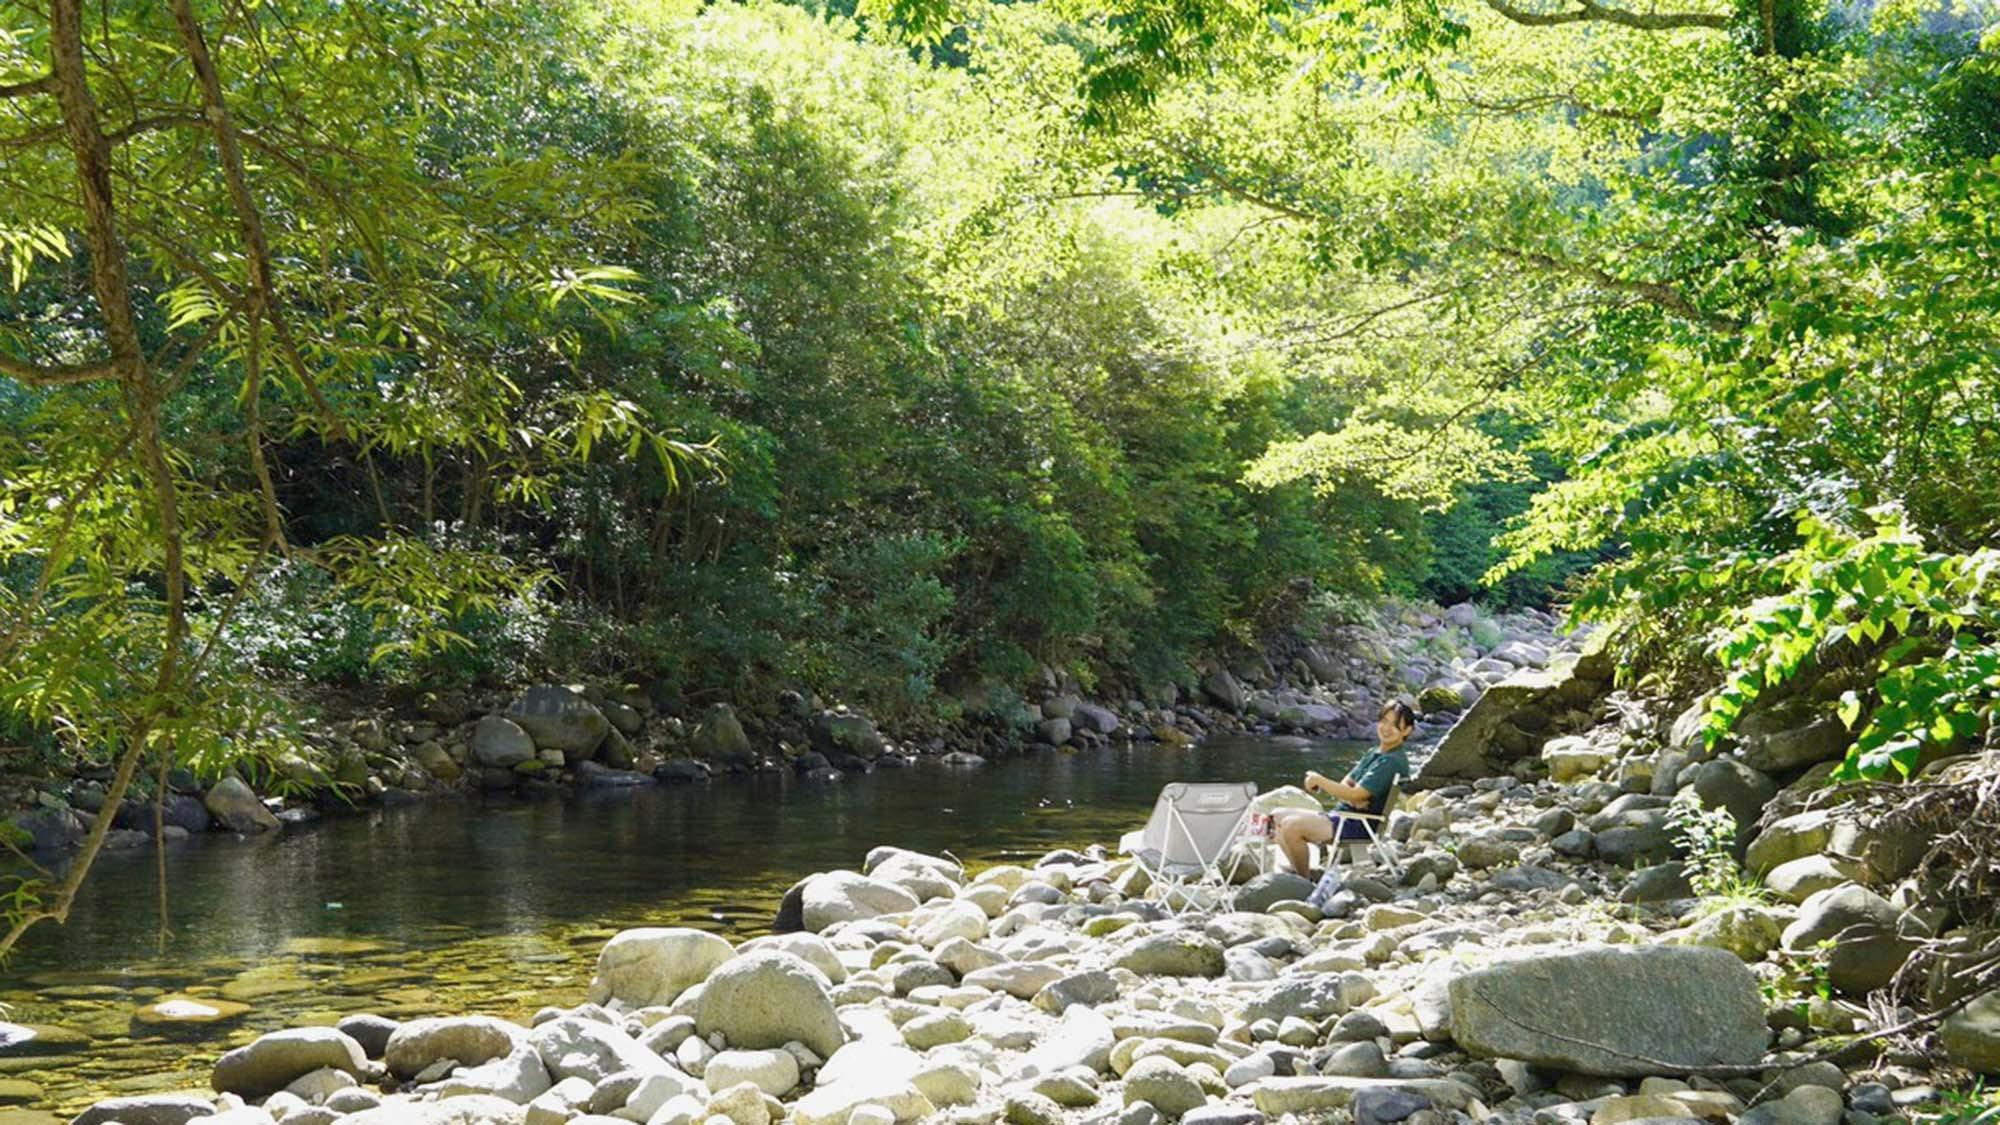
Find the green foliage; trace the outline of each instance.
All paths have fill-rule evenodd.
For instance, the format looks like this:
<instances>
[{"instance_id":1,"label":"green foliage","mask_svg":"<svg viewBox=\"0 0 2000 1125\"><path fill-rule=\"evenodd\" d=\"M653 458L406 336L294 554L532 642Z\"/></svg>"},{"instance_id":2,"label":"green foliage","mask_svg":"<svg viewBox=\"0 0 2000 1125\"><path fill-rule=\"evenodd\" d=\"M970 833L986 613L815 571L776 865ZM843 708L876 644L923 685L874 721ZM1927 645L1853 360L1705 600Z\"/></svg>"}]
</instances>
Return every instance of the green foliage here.
<instances>
[{"instance_id":1,"label":"green foliage","mask_svg":"<svg viewBox=\"0 0 2000 1125\"><path fill-rule=\"evenodd\" d=\"M1988 547L1964 555L1930 550L1899 509L1881 508L1868 512L1875 526L1866 533L1853 532L1806 513L1799 521L1800 545L1763 565L1778 591L1745 608L1715 649L1729 675L1710 707L1704 734L1711 744L1727 734L1737 717L1763 692L1796 676L1811 661L1828 659L1846 648L1871 654L1875 681L1867 694L1851 689L1840 697L1840 717L1857 736L1836 777L1844 779L1910 775L1924 755L1964 744L1990 726L2000 697L2000 552Z\"/></svg>"},{"instance_id":2,"label":"green foliage","mask_svg":"<svg viewBox=\"0 0 2000 1125\"><path fill-rule=\"evenodd\" d=\"M1705 807L1692 790L1684 790L1675 796L1669 807L1669 821L1675 829L1674 841L1686 854L1682 867L1695 894L1714 907L1742 902L1762 901L1765 894L1760 884L1744 872L1735 857L1735 845L1738 827L1728 809Z\"/></svg>"}]
</instances>

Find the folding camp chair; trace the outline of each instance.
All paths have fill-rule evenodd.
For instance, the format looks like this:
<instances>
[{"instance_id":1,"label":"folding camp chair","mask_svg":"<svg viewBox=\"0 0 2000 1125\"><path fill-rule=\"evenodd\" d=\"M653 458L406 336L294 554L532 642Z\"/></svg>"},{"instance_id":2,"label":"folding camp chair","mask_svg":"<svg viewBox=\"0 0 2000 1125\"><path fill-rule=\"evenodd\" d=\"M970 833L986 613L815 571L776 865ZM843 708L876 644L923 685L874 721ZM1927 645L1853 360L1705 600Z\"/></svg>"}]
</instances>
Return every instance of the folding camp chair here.
<instances>
[{"instance_id":1,"label":"folding camp chair","mask_svg":"<svg viewBox=\"0 0 2000 1125\"><path fill-rule=\"evenodd\" d=\"M1250 835L1251 802L1257 796L1255 783L1196 783L1174 782L1163 787L1145 827L1121 838L1120 853L1132 855L1151 877L1168 908L1176 913L1194 912L1226 904L1232 897L1232 875L1242 853L1232 854L1237 843Z\"/></svg>"},{"instance_id":2,"label":"folding camp chair","mask_svg":"<svg viewBox=\"0 0 2000 1125\"><path fill-rule=\"evenodd\" d=\"M1328 811L1334 822L1335 842L1329 845L1328 867L1338 867L1343 850L1372 851L1378 861L1392 876L1399 875L1399 858L1396 843L1387 830L1388 818L1399 807L1403 794L1400 786L1394 786L1388 793L1379 814L1363 813L1342 808ZM1338 837L1345 821L1357 822L1365 831L1368 838L1366 843L1357 840L1339 841Z\"/></svg>"}]
</instances>

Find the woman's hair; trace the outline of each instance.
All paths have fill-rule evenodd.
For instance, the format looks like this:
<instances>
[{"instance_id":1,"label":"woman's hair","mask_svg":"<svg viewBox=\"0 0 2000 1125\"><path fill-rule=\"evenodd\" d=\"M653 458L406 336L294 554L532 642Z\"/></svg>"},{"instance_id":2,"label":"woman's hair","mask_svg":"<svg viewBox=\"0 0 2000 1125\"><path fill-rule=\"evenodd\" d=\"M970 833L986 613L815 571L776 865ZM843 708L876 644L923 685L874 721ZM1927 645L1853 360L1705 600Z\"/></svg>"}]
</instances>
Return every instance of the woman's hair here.
<instances>
[{"instance_id":1,"label":"woman's hair","mask_svg":"<svg viewBox=\"0 0 2000 1125\"><path fill-rule=\"evenodd\" d=\"M1392 699L1384 703L1378 714L1378 718L1385 716L1394 715L1398 725L1405 727L1412 727L1416 726L1417 716L1415 710L1410 704L1401 699Z\"/></svg>"}]
</instances>

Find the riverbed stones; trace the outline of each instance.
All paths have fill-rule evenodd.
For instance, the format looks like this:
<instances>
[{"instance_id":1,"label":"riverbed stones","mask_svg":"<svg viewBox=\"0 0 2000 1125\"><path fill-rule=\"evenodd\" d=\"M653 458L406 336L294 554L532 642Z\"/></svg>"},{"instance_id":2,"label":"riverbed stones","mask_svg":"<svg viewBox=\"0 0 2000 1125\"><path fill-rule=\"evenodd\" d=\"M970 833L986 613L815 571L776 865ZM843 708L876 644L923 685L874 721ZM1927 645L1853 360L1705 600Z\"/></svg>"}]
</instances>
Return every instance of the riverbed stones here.
<instances>
[{"instance_id":1,"label":"riverbed stones","mask_svg":"<svg viewBox=\"0 0 2000 1125\"><path fill-rule=\"evenodd\" d=\"M412 1078L440 1060L450 1059L463 1066L475 1066L506 1055L526 1039L527 1030L514 1023L487 1016L458 1016L416 1019L402 1024L389 1036L384 1048L384 1060L390 1071L400 1078Z\"/></svg>"},{"instance_id":2,"label":"riverbed stones","mask_svg":"<svg viewBox=\"0 0 2000 1125\"><path fill-rule=\"evenodd\" d=\"M205 808L226 830L241 833L253 833L278 830L280 825L276 817L241 779L229 775L216 783L204 797Z\"/></svg>"},{"instance_id":3,"label":"riverbed stones","mask_svg":"<svg viewBox=\"0 0 2000 1125\"><path fill-rule=\"evenodd\" d=\"M475 726L470 740L470 754L479 764L492 769L508 770L536 758L536 747L532 737L517 723L501 715L489 715L481 718Z\"/></svg>"},{"instance_id":4,"label":"riverbed stones","mask_svg":"<svg viewBox=\"0 0 2000 1125\"><path fill-rule=\"evenodd\" d=\"M1290 872L1275 872L1255 876L1237 891L1234 903L1234 910L1249 912L1266 912L1277 902L1306 899L1313 889L1313 884L1301 876Z\"/></svg>"},{"instance_id":5,"label":"riverbed stones","mask_svg":"<svg viewBox=\"0 0 2000 1125\"><path fill-rule=\"evenodd\" d=\"M813 875L802 882L800 889L801 924L806 931L818 933L840 923L857 921L915 910L919 903L915 896L900 886L854 872L837 870Z\"/></svg>"},{"instance_id":6,"label":"riverbed stones","mask_svg":"<svg viewBox=\"0 0 2000 1125\"><path fill-rule=\"evenodd\" d=\"M801 1070L796 1056L782 1049L748 1050L731 1049L720 1052L705 1063L703 1081L710 1091L719 1092L746 1082L773 1096L783 1097L799 1085Z\"/></svg>"},{"instance_id":7,"label":"riverbed stones","mask_svg":"<svg viewBox=\"0 0 2000 1125\"><path fill-rule=\"evenodd\" d=\"M1944 1021L1939 1032L1939 1042L1947 1057L1953 1064L1977 1073L2000 1074L2000 989L1984 994Z\"/></svg>"},{"instance_id":8,"label":"riverbed stones","mask_svg":"<svg viewBox=\"0 0 2000 1125\"><path fill-rule=\"evenodd\" d=\"M964 976L962 983L968 986L1003 992L1022 1000L1032 1000L1039 991L1066 975L1061 967L1048 962L1009 962L977 970Z\"/></svg>"},{"instance_id":9,"label":"riverbed stones","mask_svg":"<svg viewBox=\"0 0 2000 1125\"><path fill-rule=\"evenodd\" d=\"M1779 912L1758 904L1742 904L1723 908L1707 915L1690 927L1684 940L1689 944L1725 949L1747 963L1756 964L1780 944L1785 918Z\"/></svg>"},{"instance_id":10,"label":"riverbed stones","mask_svg":"<svg viewBox=\"0 0 2000 1125\"><path fill-rule=\"evenodd\" d=\"M276 1092L302 1076L322 1068L334 1068L357 1076L367 1072L367 1058L359 1043L335 1028L291 1028L270 1033L224 1054L213 1067L212 1085L217 1091L255 1098Z\"/></svg>"},{"instance_id":11,"label":"riverbed stones","mask_svg":"<svg viewBox=\"0 0 2000 1125\"><path fill-rule=\"evenodd\" d=\"M655 1070L663 1065L659 1057L620 1029L594 1020L570 1016L541 1024L530 1033L529 1040L539 1054L551 1077L558 1082L571 1078L581 1078L594 1084L618 1072Z\"/></svg>"},{"instance_id":12,"label":"riverbed stones","mask_svg":"<svg viewBox=\"0 0 2000 1125\"><path fill-rule=\"evenodd\" d=\"M807 962L783 952L762 951L726 962L709 977L703 987L695 1018L698 1035L720 1034L729 1046L747 1049L776 1048L797 1040L824 1058L833 1054L846 1040L830 996L831 983Z\"/></svg>"},{"instance_id":13,"label":"riverbed stones","mask_svg":"<svg viewBox=\"0 0 2000 1125\"><path fill-rule=\"evenodd\" d=\"M506 716L529 735L537 749L560 751L569 766L594 757L610 729L609 721L600 710L575 689L561 685L538 685L528 689L509 706Z\"/></svg>"},{"instance_id":14,"label":"riverbed stones","mask_svg":"<svg viewBox=\"0 0 2000 1125\"><path fill-rule=\"evenodd\" d=\"M335 1026L360 1044L367 1056L372 1059L381 1058L386 1048L388 1039L400 1025L397 1021L371 1013L356 1013L341 1018Z\"/></svg>"},{"instance_id":15,"label":"riverbed stones","mask_svg":"<svg viewBox=\"0 0 2000 1125\"><path fill-rule=\"evenodd\" d=\"M1128 1106L1136 1102L1147 1103L1169 1118L1178 1118L1207 1102L1207 1095L1200 1085L1183 1067L1166 1057L1154 1056L1137 1060L1125 1074L1124 1097Z\"/></svg>"},{"instance_id":16,"label":"riverbed stones","mask_svg":"<svg viewBox=\"0 0 2000 1125\"><path fill-rule=\"evenodd\" d=\"M1751 842L1745 852L1745 865L1751 872L1761 875L1786 862L1822 852L1830 842L1836 821L1832 810L1820 809L1795 814L1782 818L1763 830Z\"/></svg>"},{"instance_id":17,"label":"riverbed stones","mask_svg":"<svg viewBox=\"0 0 2000 1125\"><path fill-rule=\"evenodd\" d=\"M1763 1005L1754 976L1734 954L1717 949L1653 945L1634 948L1579 947L1534 954L1461 975L1449 983L1452 1037L1477 1057L1503 1057L1585 1074L1618 1077L1681 1073L1702 1065L1750 1063L1762 1055L1766 1040Z\"/></svg>"},{"instance_id":18,"label":"riverbed stones","mask_svg":"<svg viewBox=\"0 0 2000 1125\"><path fill-rule=\"evenodd\" d=\"M755 755L746 732L731 706L725 703L718 703L711 706L690 738L689 747L696 758L720 765L747 765L754 761Z\"/></svg>"},{"instance_id":19,"label":"riverbed stones","mask_svg":"<svg viewBox=\"0 0 2000 1125\"><path fill-rule=\"evenodd\" d=\"M109 1125L114 1122L124 1125L182 1125L191 1120L212 1116L216 1110L215 1102L209 1097L191 1093L161 1093L107 1099L93 1104L72 1120L71 1125Z\"/></svg>"},{"instance_id":20,"label":"riverbed stones","mask_svg":"<svg viewBox=\"0 0 2000 1125\"><path fill-rule=\"evenodd\" d=\"M780 933L754 938L737 947L737 956L766 950L787 953L805 961L823 973L832 984L838 985L847 979L848 972L831 944L825 939L815 934L799 933ZM943 962L943 946L933 953Z\"/></svg>"},{"instance_id":21,"label":"riverbed stones","mask_svg":"<svg viewBox=\"0 0 2000 1125\"><path fill-rule=\"evenodd\" d=\"M1834 938L1853 926L1894 932L1900 912L1882 896L1858 884L1849 883L1816 892L1801 905L1798 917L1783 931L1783 947L1791 951L1811 950L1822 941Z\"/></svg>"},{"instance_id":22,"label":"riverbed stones","mask_svg":"<svg viewBox=\"0 0 2000 1125\"><path fill-rule=\"evenodd\" d=\"M1112 965L1145 976L1212 977L1222 976L1226 968L1222 945L1205 935L1186 931L1150 934L1128 945L1114 956Z\"/></svg>"},{"instance_id":23,"label":"riverbed stones","mask_svg":"<svg viewBox=\"0 0 2000 1125\"><path fill-rule=\"evenodd\" d=\"M342 1119L341 1125L525 1125L526 1105L489 1095L458 1095L432 1102L396 1101Z\"/></svg>"},{"instance_id":24,"label":"riverbed stones","mask_svg":"<svg viewBox=\"0 0 2000 1125\"><path fill-rule=\"evenodd\" d=\"M704 980L715 969L736 954L727 940L703 931L681 927L648 927L623 930L607 942L600 952L588 993L589 1002L602 1004L614 1000L634 1009L673 1003L687 988Z\"/></svg>"},{"instance_id":25,"label":"riverbed stones","mask_svg":"<svg viewBox=\"0 0 2000 1125\"><path fill-rule=\"evenodd\" d=\"M921 1057L903 1047L861 1038L829 1056L818 1077L815 1089L790 1107L792 1125L846 1125L856 1108L873 1104L889 1112L897 1123L927 1120L937 1108L916 1084L916 1076L926 1068Z\"/></svg>"},{"instance_id":26,"label":"riverbed stones","mask_svg":"<svg viewBox=\"0 0 2000 1125\"><path fill-rule=\"evenodd\" d=\"M881 846L870 850L863 864L861 873L873 879L899 886L921 903L937 898L952 898L964 879L961 865L946 858L891 846Z\"/></svg>"}]
</instances>

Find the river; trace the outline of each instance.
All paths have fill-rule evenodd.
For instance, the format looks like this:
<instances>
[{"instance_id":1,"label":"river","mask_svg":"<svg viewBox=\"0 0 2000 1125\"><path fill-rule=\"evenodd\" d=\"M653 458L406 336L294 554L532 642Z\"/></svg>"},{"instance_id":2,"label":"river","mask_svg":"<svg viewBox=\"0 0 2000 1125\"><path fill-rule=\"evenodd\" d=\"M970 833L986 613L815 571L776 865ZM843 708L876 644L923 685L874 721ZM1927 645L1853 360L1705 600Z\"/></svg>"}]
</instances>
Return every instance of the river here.
<instances>
[{"instance_id":1,"label":"river","mask_svg":"<svg viewBox=\"0 0 2000 1125\"><path fill-rule=\"evenodd\" d=\"M773 773L700 785L586 793L558 800L472 799L332 816L303 830L267 838L203 837L168 850L169 934L161 946L152 849L103 856L67 926L37 930L0 977L0 998L13 1022L62 1028L60 1054L0 1058L0 1088L38 1108L66 1113L110 1095L206 1086L209 1067L222 1051L277 1027L331 1022L350 1012L373 1011L395 1018L480 1012L524 1019L541 1005L579 1003L604 939L634 925L695 925L738 940L766 932L777 902L791 882L815 870L860 866L869 849L881 843L955 855L970 866L1029 861L1057 847L1106 844L1142 823L1161 786L1172 780L1254 780L1263 789L1296 782L1307 767L1336 774L1360 754L1360 744L1232 737L1182 749L1145 745L1100 751L1044 752L961 770L930 762L821 784ZM219 997L251 1006L237 1021L165 1037L132 1022L133 1010L168 996Z\"/></svg>"}]
</instances>

